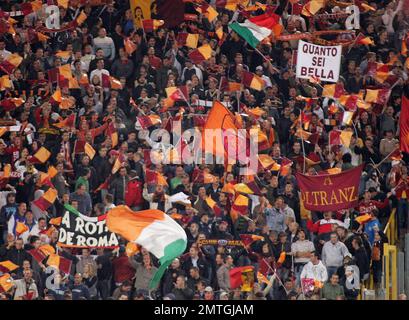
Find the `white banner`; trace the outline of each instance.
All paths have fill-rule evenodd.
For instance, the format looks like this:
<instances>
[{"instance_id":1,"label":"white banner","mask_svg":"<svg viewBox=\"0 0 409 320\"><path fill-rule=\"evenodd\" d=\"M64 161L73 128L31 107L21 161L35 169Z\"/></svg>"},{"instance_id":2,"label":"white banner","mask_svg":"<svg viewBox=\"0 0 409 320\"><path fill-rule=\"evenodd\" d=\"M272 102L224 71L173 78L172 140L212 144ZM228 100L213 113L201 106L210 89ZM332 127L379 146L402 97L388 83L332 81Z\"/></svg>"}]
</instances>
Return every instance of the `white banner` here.
<instances>
[{"instance_id":1,"label":"white banner","mask_svg":"<svg viewBox=\"0 0 409 320\"><path fill-rule=\"evenodd\" d=\"M309 79L312 77L318 78L322 81L333 82L338 82L342 50L342 46L322 46L313 44L300 40L298 46L296 70L296 75L298 78Z\"/></svg>"}]
</instances>

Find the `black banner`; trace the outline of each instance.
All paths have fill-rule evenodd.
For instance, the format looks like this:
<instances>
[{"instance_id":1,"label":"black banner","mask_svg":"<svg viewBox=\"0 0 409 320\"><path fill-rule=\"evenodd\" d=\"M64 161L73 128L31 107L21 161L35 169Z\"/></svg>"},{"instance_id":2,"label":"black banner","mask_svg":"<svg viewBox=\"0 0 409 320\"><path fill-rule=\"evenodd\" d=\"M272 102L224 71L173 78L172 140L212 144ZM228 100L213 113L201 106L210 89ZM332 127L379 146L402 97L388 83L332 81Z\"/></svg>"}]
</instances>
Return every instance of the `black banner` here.
<instances>
[{"instance_id":1,"label":"black banner","mask_svg":"<svg viewBox=\"0 0 409 320\"><path fill-rule=\"evenodd\" d=\"M65 247L90 248L115 248L119 246L119 243L116 234L109 231L106 225L106 216L94 217L88 217L81 214L77 214L67 210L63 217L59 230L59 237L58 241L60 246Z\"/></svg>"}]
</instances>

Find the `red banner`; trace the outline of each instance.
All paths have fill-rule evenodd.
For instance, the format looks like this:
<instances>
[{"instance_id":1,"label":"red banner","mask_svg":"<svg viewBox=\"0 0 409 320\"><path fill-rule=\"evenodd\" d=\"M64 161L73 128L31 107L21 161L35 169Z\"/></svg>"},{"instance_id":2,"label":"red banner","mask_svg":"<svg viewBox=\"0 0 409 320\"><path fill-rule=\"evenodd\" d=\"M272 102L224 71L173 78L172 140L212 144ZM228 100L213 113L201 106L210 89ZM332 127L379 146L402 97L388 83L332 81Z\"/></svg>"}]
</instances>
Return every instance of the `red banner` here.
<instances>
[{"instance_id":1,"label":"red banner","mask_svg":"<svg viewBox=\"0 0 409 320\"><path fill-rule=\"evenodd\" d=\"M314 211L333 211L350 208L358 205L358 191L363 165L361 165L353 169L336 174L332 174L315 176L310 176L299 173L296 174L297 181L301 191L301 199L303 202L306 209Z\"/></svg>"},{"instance_id":2,"label":"red banner","mask_svg":"<svg viewBox=\"0 0 409 320\"><path fill-rule=\"evenodd\" d=\"M401 111L399 120L400 134L400 150L405 152L409 152L409 99L403 93L401 107Z\"/></svg>"}]
</instances>

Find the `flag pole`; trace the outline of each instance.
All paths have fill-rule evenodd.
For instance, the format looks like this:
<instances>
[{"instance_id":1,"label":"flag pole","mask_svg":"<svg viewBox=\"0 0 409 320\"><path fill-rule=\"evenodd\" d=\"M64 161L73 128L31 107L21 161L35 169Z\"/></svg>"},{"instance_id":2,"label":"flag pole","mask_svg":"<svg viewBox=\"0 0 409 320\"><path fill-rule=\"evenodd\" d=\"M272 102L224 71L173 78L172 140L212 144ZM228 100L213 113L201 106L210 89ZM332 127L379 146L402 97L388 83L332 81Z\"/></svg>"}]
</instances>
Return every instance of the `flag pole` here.
<instances>
[{"instance_id":1,"label":"flag pole","mask_svg":"<svg viewBox=\"0 0 409 320\"><path fill-rule=\"evenodd\" d=\"M223 75L220 79L220 80L217 96L217 100L220 101L221 89L223 77Z\"/></svg>"},{"instance_id":2,"label":"flag pole","mask_svg":"<svg viewBox=\"0 0 409 320\"><path fill-rule=\"evenodd\" d=\"M276 72L278 72L280 71L271 64L271 59L267 58L262 52L260 52L255 46L254 49L263 59L267 61Z\"/></svg>"},{"instance_id":3,"label":"flag pole","mask_svg":"<svg viewBox=\"0 0 409 320\"><path fill-rule=\"evenodd\" d=\"M187 104L190 109L191 107L191 106L187 99L183 93L180 89L179 86L177 89L180 93L182 96L184 100Z\"/></svg>"},{"instance_id":4,"label":"flag pole","mask_svg":"<svg viewBox=\"0 0 409 320\"><path fill-rule=\"evenodd\" d=\"M377 164L375 164L374 168L377 168L392 155L395 151L399 149L399 147L395 147L397 148L394 148L392 152L391 152L385 157Z\"/></svg>"},{"instance_id":5,"label":"flag pole","mask_svg":"<svg viewBox=\"0 0 409 320\"><path fill-rule=\"evenodd\" d=\"M303 154L303 172L305 175L306 163L306 159L305 148L303 134L301 133L302 146ZM300 129L303 130L302 125L301 113L300 115Z\"/></svg>"},{"instance_id":6,"label":"flag pole","mask_svg":"<svg viewBox=\"0 0 409 320\"><path fill-rule=\"evenodd\" d=\"M237 112L240 113L240 101L241 93L241 89L237 91L236 90L237 105Z\"/></svg>"},{"instance_id":7,"label":"flag pole","mask_svg":"<svg viewBox=\"0 0 409 320\"><path fill-rule=\"evenodd\" d=\"M143 23L143 19L141 22L141 24L143 32L144 39L147 44L147 40L145 31Z\"/></svg>"}]
</instances>

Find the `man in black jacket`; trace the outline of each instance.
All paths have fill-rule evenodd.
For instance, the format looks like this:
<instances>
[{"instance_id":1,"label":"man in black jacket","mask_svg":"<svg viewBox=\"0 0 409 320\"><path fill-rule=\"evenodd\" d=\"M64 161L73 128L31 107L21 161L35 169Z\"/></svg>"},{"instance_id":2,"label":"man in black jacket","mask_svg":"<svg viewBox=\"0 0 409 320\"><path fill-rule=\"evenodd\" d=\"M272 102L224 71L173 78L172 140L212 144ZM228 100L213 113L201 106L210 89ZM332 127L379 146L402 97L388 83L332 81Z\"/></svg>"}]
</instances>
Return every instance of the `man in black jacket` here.
<instances>
[{"instance_id":1,"label":"man in black jacket","mask_svg":"<svg viewBox=\"0 0 409 320\"><path fill-rule=\"evenodd\" d=\"M190 269L193 267L198 267L200 276L206 280L208 280L210 275L209 270L209 265L205 259L201 257L199 257L199 252L197 248L198 247L192 246L189 251L189 257L183 264L183 268L186 274L190 274Z\"/></svg>"},{"instance_id":2,"label":"man in black jacket","mask_svg":"<svg viewBox=\"0 0 409 320\"><path fill-rule=\"evenodd\" d=\"M97 262L97 276L98 280L97 285L97 289L100 296L104 301L109 297L110 289L110 284L111 276L113 271L112 269L111 254L109 250L105 250L102 248L98 248L97 251L96 264Z\"/></svg>"},{"instance_id":3,"label":"man in black jacket","mask_svg":"<svg viewBox=\"0 0 409 320\"><path fill-rule=\"evenodd\" d=\"M361 282L364 278L369 272L370 261L360 238L357 237L352 240L352 245L355 251L354 256L357 265L359 269L360 277Z\"/></svg>"},{"instance_id":4,"label":"man in black jacket","mask_svg":"<svg viewBox=\"0 0 409 320\"><path fill-rule=\"evenodd\" d=\"M176 298L176 300L192 300L194 295L194 291L187 287L186 284L185 277L181 275L177 277L175 288L172 291Z\"/></svg>"},{"instance_id":5,"label":"man in black jacket","mask_svg":"<svg viewBox=\"0 0 409 320\"><path fill-rule=\"evenodd\" d=\"M17 239L15 242L14 246L7 250L6 260L9 260L20 267L19 271L22 271L23 263L26 259L27 260L31 262L31 256L24 250L23 246L24 244L22 239Z\"/></svg>"}]
</instances>

